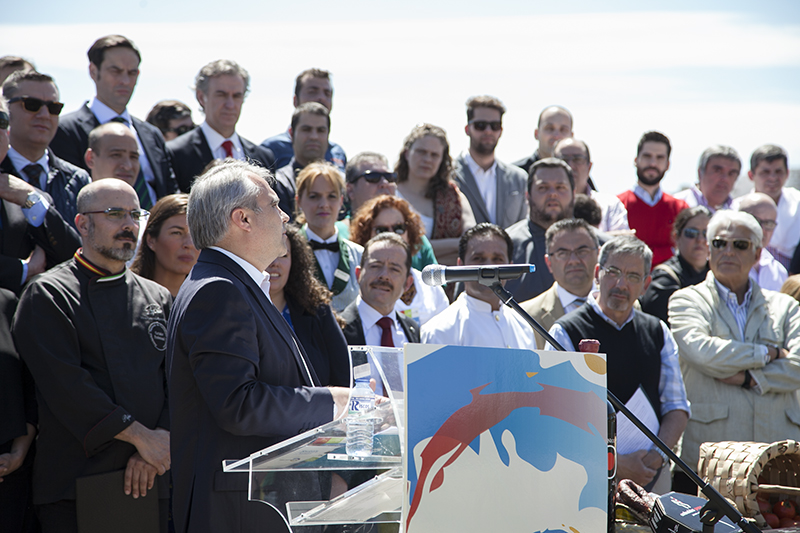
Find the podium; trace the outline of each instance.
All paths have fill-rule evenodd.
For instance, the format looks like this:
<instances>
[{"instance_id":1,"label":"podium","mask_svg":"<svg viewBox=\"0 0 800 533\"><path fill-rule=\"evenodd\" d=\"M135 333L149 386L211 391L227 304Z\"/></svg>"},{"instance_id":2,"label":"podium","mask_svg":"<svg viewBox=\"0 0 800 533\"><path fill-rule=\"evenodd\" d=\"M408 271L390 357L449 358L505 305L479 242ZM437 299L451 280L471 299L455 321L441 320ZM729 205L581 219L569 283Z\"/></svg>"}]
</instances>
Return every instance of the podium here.
<instances>
[{"instance_id":1,"label":"podium","mask_svg":"<svg viewBox=\"0 0 800 533\"><path fill-rule=\"evenodd\" d=\"M288 503L286 513L292 528L337 524L392 523L409 533L432 531L457 531L466 533L499 529L506 531L580 531L586 533L605 531L607 498L606 383L604 355L595 354L408 344L405 348L351 347L352 365L369 364L384 395L390 399L376 408L380 421L376 426L373 454L365 458L348 457L345 452L346 423L337 420L236 461L225 461L224 470L250 472L250 500L262 500L258 491L261 477L277 471L384 471L332 500Z\"/></svg>"}]
</instances>

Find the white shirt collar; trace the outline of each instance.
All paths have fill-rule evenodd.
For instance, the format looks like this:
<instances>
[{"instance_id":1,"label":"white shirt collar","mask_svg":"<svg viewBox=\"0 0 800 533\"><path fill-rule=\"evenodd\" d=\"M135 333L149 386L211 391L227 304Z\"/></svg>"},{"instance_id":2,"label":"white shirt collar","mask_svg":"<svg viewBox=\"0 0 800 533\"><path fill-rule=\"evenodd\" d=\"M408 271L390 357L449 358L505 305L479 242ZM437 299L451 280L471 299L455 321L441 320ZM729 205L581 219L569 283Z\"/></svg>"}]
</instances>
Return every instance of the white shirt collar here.
<instances>
[{"instance_id":1,"label":"white shirt collar","mask_svg":"<svg viewBox=\"0 0 800 533\"><path fill-rule=\"evenodd\" d=\"M95 97L94 97L89 107L92 112L101 124L104 124L119 116L128 121L128 124L132 126L131 116L126 108L123 112L119 114Z\"/></svg>"},{"instance_id":2,"label":"white shirt collar","mask_svg":"<svg viewBox=\"0 0 800 533\"><path fill-rule=\"evenodd\" d=\"M493 174L496 170L497 164L497 160L495 159L492 164L489 168L485 170L476 163L469 152L469 150L464 150L463 157L473 175L474 176L478 174L482 175L485 174Z\"/></svg>"},{"instance_id":3,"label":"white shirt collar","mask_svg":"<svg viewBox=\"0 0 800 533\"><path fill-rule=\"evenodd\" d=\"M387 315L383 315L362 299L363 298L359 295L356 300L359 314L364 328L366 329L375 325L379 320L385 316L391 319L395 324L396 318L394 309Z\"/></svg>"},{"instance_id":4,"label":"white shirt collar","mask_svg":"<svg viewBox=\"0 0 800 533\"><path fill-rule=\"evenodd\" d=\"M253 280L262 290L269 299L269 289L270 285L268 273L259 271L254 265L230 251L217 246L208 247L227 256L239 265Z\"/></svg>"},{"instance_id":5,"label":"white shirt collar","mask_svg":"<svg viewBox=\"0 0 800 533\"><path fill-rule=\"evenodd\" d=\"M38 160L34 162L30 161L19 153L13 146L10 146L8 150L7 154L16 169L21 173L23 173L23 169L30 164L38 164L42 166L43 170L43 175L46 184L47 175L49 174L49 158L48 149L45 149L44 155ZM26 181L27 181L28 177L25 175L19 177ZM40 184L33 184L34 186L39 187Z\"/></svg>"},{"instance_id":6,"label":"white shirt collar","mask_svg":"<svg viewBox=\"0 0 800 533\"><path fill-rule=\"evenodd\" d=\"M498 311L494 311L489 303L471 296L464 292L459 295L459 299L463 298L467 307L473 312L488 314L499 313L502 315L504 314L504 305L501 304Z\"/></svg>"},{"instance_id":7,"label":"white shirt collar","mask_svg":"<svg viewBox=\"0 0 800 533\"><path fill-rule=\"evenodd\" d=\"M334 234L327 239L323 239L318 235L312 231L306 223L305 227L309 240L313 240L325 243L337 242L338 238L338 229L334 226Z\"/></svg>"},{"instance_id":8,"label":"white shirt collar","mask_svg":"<svg viewBox=\"0 0 800 533\"><path fill-rule=\"evenodd\" d=\"M226 140L230 140L237 149L241 151L241 144L237 133L235 131L232 136L228 138L224 137L210 126L205 120L200 127L212 152L214 152L219 149Z\"/></svg>"},{"instance_id":9,"label":"white shirt collar","mask_svg":"<svg viewBox=\"0 0 800 533\"><path fill-rule=\"evenodd\" d=\"M634 194L640 199L648 205L652 207L656 205L661 199L663 195L663 190L659 187L656 192L654 196L651 197L650 193L643 188L637 183L633 190Z\"/></svg>"},{"instance_id":10,"label":"white shirt collar","mask_svg":"<svg viewBox=\"0 0 800 533\"><path fill-rule=\"evenodd\" d=\"M574 294L568 291L564 288L557 283L559 282L554 282L556 289L556 291L563 308L565 308L575 300L579 298L588 299L588 294L585 298ZM592 288L594 290L594 282ZM589 293L593 292L591 289Z\"/></svg>"}]
</instances>

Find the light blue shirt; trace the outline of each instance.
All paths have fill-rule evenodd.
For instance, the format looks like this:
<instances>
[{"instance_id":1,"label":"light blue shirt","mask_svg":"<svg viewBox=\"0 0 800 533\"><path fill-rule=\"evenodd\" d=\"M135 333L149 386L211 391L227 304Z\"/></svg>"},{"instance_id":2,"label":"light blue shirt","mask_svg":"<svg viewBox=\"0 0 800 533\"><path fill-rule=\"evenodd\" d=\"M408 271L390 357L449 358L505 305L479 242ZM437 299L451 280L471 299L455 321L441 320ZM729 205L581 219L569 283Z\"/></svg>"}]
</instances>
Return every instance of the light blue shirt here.
<instances>
[{"instance_id":1,"label":"light blue shirt","mask_svg":"<svg viewBox=\"0 0 800 533\"><path fill-rule=\"evenodd\" d=\"M652 198L649 193L637 183L633 190L634 194L641 200L649 206L652 207L659 203L662 198L663 194L662 189L658 188L655 195Z\"/></svg>"}]
</instances>

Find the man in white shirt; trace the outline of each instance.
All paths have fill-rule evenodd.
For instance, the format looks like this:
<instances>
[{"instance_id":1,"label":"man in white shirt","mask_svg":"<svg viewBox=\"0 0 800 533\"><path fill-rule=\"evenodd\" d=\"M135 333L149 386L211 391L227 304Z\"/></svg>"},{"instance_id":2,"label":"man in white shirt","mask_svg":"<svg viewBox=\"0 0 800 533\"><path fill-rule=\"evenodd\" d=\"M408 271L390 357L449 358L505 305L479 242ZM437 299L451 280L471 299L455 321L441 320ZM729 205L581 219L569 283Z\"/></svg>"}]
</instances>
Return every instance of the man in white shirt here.
<instances>
[{"instance_id":1,"label":"man in white shirt","mask_svg":"<svg viewBox=\"0 0 800 533\"><path fill-rule=\"evenodd\" d=\"M690 208L699 205L707 207L713 213L719 209L731 209L732 199L730 194L741 171L741 161L737 152L732 147L716 145L706 149L701 155L698 167L698 183L691 188L677 193L674 197L685 201Z\"/></svg>"},{"instance_id":2,"label":"man in white shirt","mask_svg":"<svg viewBox=\"0 0 800 533\"><path fill-rule=\"evenodd\" d=\"M499 299L490 288L477 282L467 282L465 286L465 291L444 311L427 322L422 329L422 343L433 344L530 349L536 348L532 328L513 310L502 305ZM460 238L458 265L499 265L508 264L514 245L505 230L496 225L488 223L480 223L469 230Z\"/></svg>"},{"instance_id":3,"label":"man in white shirt","mask_svg":"<svg viewBox=\"0 0 800 533\"><path fill-rule=\"evenodd\" d=\"M356 267L356 275L359 284L360 294L355 301L342 311L341 316L348 324L342 329L349 345L365 345L395 347L402 347L405 342L417 343L420 339L419 329L415 321L395 311L395 303L414 280L410 275L411 263L411 255L410 248L401 237L394 233L386 232L378 235L367 242L364 248L360 266Z\"/></svg>"},{"instance_id":4,"label":"man in white shirt","mask_svg":"<svg viewBox=\"0 0 800 533\"><path fill-rule=\"evenodd\" d=\"M777 226L778 209L773 200L767 195L763 193L751 193L737 200L738 210L748 213L754 217L763 231L761 255L750 271L750 277L756 281L761 288L776 291L780 291L783 284L789 276L785 267L778 262L766 248L770 243Z\"/></svg>"},{"instance_id":5,"label":"man in white shirt","mask_svg":"<svg viewBox=\"0 0 800 533\"><path fill-rule=\"evenodd\" d=\"M571 137L567 137L557 142L554 148L554 157L564 160L573 170L575 181L575 194L585 194L598 203L602 212L602 218L599 229L604 232L624 230L629 230L627 211L622 203L615 195L596 191L590 176L592 165L589 149L585 142Z\"/></svg>"},{"instance_id":6,"label":"man in white shirt","mask_svg":"<svg viewBox=\"0 0 800 533\"><path fill-rule=\"evenodd\" d=\"M238 135L236 128L245 98L248 92L250 78L248 72L233 60L215 60L201 68L195 79L196 98L205 114L205 121L197 128L169 142L167 146L171 156L176 178L181 191L189 192L193 181L213 159L223 159L228 158L253 161L270 170L274 170L274 157L271 152Z\"/></svg>"},{"instance_id":7,"label":"man in white shirt","mask_svg":"<svg viewBox=\"0 0 800 533\"><path fill-rule=\"evenodd\" d=\"M502 132L502 117L506 109L500 100L491 96L475 96L466 101L468 123L465 127L465 133L470 139L470 148L454 160L454 173L455 181L470 203L477 223L488 222L496 224L504 228L528 217L528 208L525 196L527 177L524 171L513 165L508 165L495 158L495 149Z\"/></svg>"},{"instance_id":8,"label":"man in white shirt","mask_svg":"<svg viewBox=\"0 0 800 533\"><path fill-rule=\"evenodd\" d=\"M556 281L551 288L534 298L520 304L523 309L530 314L548 331L557 319L583 305L594 286L594 272L598 257L599 243L597 235L585 220L572 218L559 221L549 227L545 235L547 254L544 261ZM538 333L534 333L538 349L544 349L546 342Z\"/></svg>"}]
</instances>

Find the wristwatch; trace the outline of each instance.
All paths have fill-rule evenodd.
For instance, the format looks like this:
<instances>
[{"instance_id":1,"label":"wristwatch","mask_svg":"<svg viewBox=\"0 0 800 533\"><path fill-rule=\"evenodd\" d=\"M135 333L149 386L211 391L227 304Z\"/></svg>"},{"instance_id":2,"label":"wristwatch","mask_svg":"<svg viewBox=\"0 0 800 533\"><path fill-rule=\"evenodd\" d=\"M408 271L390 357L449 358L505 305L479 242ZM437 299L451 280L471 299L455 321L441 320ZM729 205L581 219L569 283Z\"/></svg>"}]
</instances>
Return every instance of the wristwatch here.
<instances>
[{"instance_id":1,"label":"wristwatch","mask_svg":"<svg viewBox=\"0 0 800 533\"><path fill-rule=\"evenodd\" d=\"M22 208L29 209L33 207L36 204L41 201L41 197L38 192L32 191L28 193L26 201L22 206Z\"/></svg>"},{"instance_id":2,"label":"wristwatch","mask_svg":"<svg viewBox=\"0 0 800 533\"><path fill-rule=\"evenodd\" d=\"M652 448L662 457L662 467L667 466L669 463L669 459L665 452L663 452L660 448L656 447Z\"/></svg>"}]
</instances>

